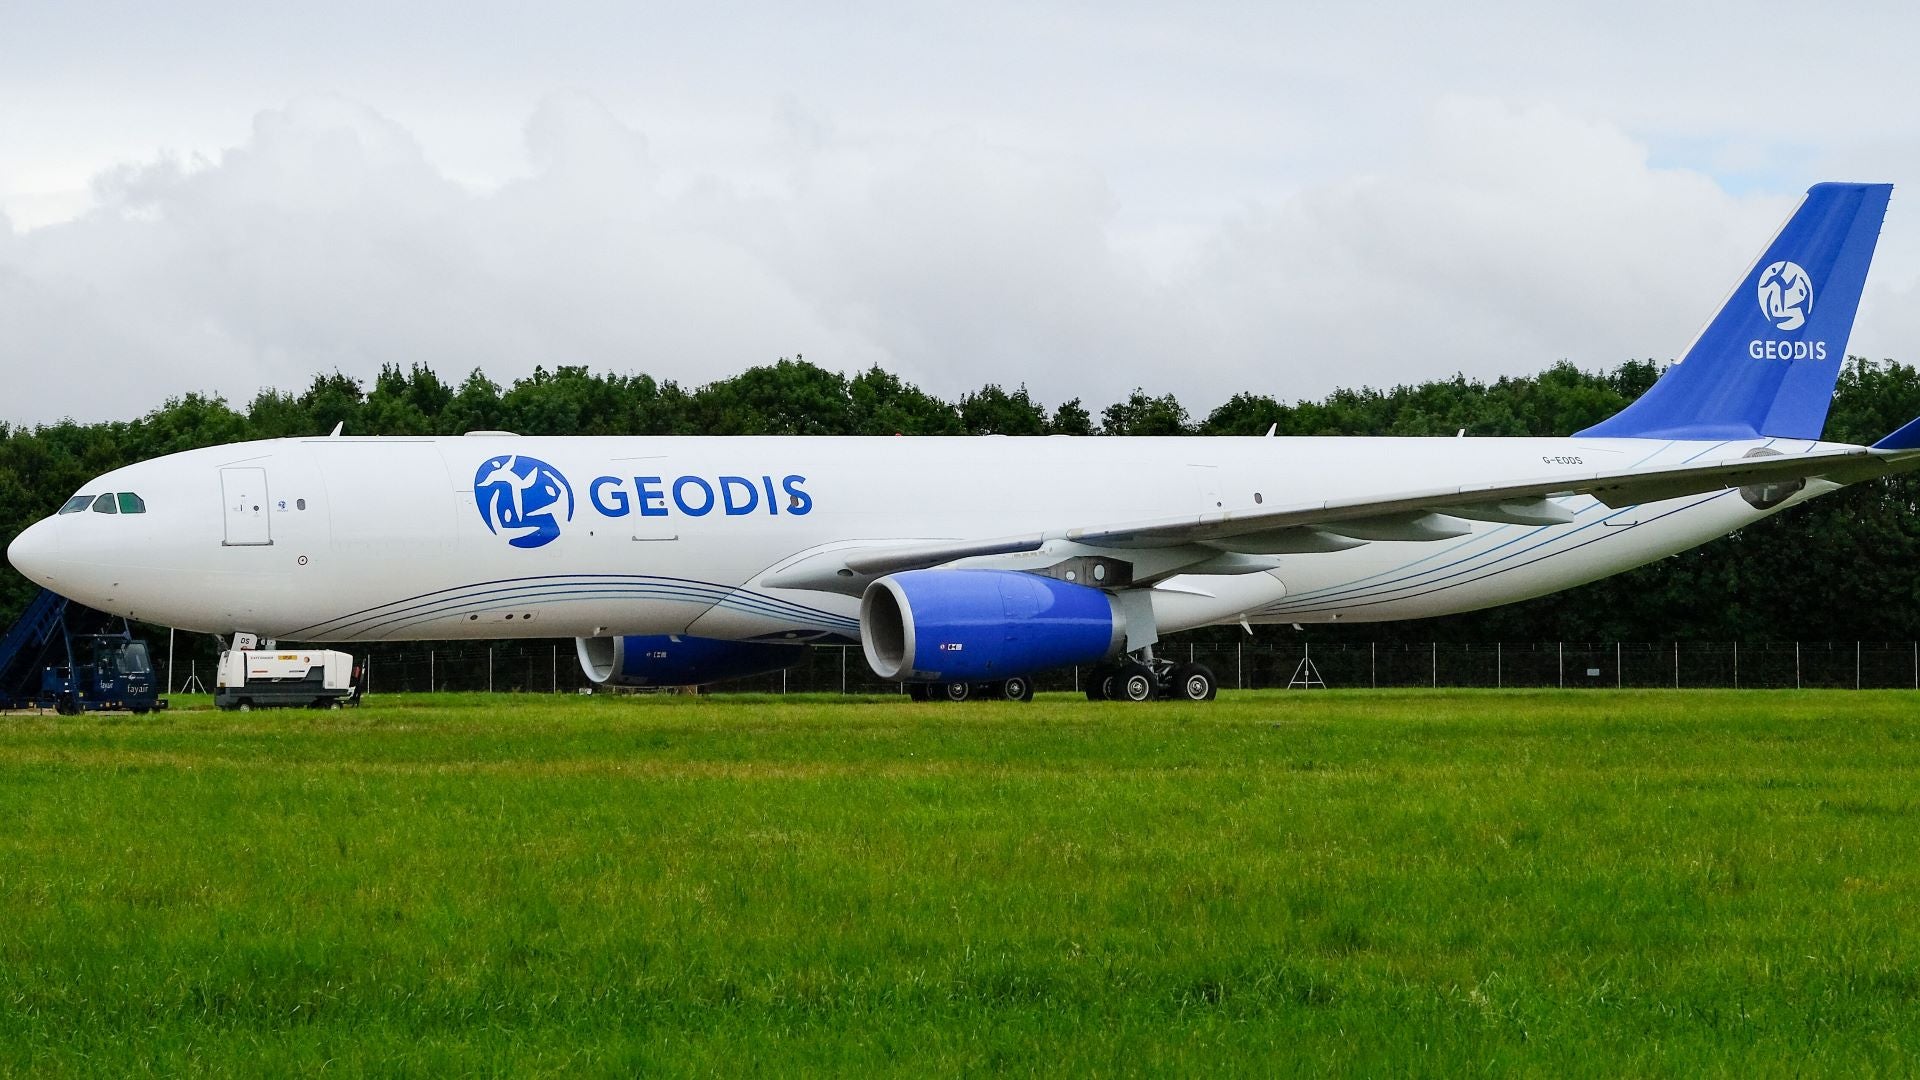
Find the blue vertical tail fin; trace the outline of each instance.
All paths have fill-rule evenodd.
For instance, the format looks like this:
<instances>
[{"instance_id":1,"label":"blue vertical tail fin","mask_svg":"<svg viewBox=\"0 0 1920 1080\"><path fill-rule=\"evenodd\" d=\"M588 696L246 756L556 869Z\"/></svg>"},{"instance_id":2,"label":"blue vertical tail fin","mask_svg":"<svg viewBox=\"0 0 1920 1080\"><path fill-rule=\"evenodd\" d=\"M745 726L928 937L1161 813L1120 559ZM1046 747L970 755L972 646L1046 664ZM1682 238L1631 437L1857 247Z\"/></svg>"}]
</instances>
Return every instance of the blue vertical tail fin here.
<instances>
[{"instance_id":1,"label":"blue vertical tail fin","mask_svg":"<svg viewBox=\"0 0 1920 1080\"><path fill-rule=\"evenodd\" d=\"M1692 346L1644 395L1615 416L1576 434L1580 436L1682 439L1820 438L1890 194L1892 185L1824 183L1813 187Z\"/></svg>"}]
</instances>

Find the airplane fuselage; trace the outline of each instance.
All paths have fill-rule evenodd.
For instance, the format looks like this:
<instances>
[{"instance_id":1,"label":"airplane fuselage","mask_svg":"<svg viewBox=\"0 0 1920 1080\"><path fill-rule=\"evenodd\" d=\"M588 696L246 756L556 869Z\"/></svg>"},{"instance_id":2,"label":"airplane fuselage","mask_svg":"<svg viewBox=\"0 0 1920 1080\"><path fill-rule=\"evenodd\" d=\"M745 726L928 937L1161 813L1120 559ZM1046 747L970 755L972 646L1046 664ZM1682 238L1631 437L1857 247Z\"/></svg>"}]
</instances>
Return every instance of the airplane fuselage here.
<instances>
[{"instance_id":1,"label":"airplane fuselage","mask_svg":"<svg viewBox=\"0 0 1920 1080\"><path fill-rule=\"evenodd\" d=\"M1468 476L1481 483L1740 459L1761 445L1794 455L1823 444L1783 440L1716 442L1578 438L1494 438L494 437L307 438L238 444L179 453L105 474L79 495L138 494L145 512L107 514L84 509L47 518L21 537L48 587L106 611L193 630L317 641L685 634L724 639L858 640L859 592L777 587L767 579L824 550L1039 533L1049 537L1039 553L965 560L959 566L1006 566L1083 552L1066 531L1092 523L1254 510L1435 488ZM1546 594L1690 548L1823 490L1818 485L1762 510L1736 489L1613 509L1584 494L1553 499L1572 519L1548 525L1471 521L1467 532L1439 539L1370 539L1341 550L1283 552L1259 572L1164 574L1150 590L1161 633L1217 622L1375 621L1444 615Z\"/></svg>"}]
</instances>

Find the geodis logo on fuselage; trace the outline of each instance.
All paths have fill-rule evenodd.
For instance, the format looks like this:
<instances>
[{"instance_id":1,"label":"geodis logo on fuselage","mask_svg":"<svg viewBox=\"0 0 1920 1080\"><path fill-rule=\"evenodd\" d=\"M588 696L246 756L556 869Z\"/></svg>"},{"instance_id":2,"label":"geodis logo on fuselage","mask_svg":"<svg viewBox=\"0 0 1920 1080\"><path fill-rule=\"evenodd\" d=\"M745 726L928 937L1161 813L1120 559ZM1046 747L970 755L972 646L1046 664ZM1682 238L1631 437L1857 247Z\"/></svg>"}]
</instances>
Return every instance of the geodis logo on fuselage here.
<instances>
[{"instance_id":1,"label":"geodis logo on fuselage","mask_svg":"<svg viewBox=\"0 0 1920 1080\"><path fill-rule=\"evenodd\" d=\"M1778 331L1791 332L1802 329L1813 310L1814 292L1810 275L1798 264L1789 260L1779 260L1768 265L1760 272L1757 288L1759 304L1763 315ZM1754 339L1748 347L1753 359L1824 360L1827 356L1827 342L1821 341L1766 340Z\"/></svg>"},{"instance_id":2,"label":"geodis logo on fuselage","mask_svg":"<svg viewBox=\"0 0 1920 1080\"><path fill-rule=\"evenodd\" d=\"M598 514L607 518L685 516L807 515L814 506L803 475L686 475L672 476L596 476L587 486L587 501ZM515 454L490 458L481 464L475 473L474 492L477 507L490 532L507 535L511 547L537 548L559 538L563 524L572 520L575 500L571 484L554 466L529 456Z\"/></svg>"},{"instance_id":3,"label":"geodis logo on fuselage","mask_svg":"<svg viewBox=\"0 0 1920 1080\"><path fill-rule=\"evenodd\" d=\"M479 513L491 532L509 534L508 544L522 548L540 547L559 537L562 522L571 520L575 504L571 487L561 472L545 462L521 455L508 455L489 459L481 464L474 477L474 494Z\"/></svg>"}]
</instances>

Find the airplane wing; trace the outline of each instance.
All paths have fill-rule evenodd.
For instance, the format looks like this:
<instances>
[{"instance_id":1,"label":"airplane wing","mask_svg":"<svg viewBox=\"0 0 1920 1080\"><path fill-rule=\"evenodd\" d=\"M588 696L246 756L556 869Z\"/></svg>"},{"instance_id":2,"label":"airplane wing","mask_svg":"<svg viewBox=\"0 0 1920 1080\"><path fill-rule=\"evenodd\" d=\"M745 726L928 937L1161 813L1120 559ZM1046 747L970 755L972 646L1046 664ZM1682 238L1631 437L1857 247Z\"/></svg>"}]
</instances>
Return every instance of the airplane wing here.
<instances>
[{"instance_id":1,"label":"airplane wing","mask_svg":"<svg viewBox=\"0 0 1920 1080\"><path fill-rule=\"evenodd\" d=\"M1414 535L1422 532L1460 535L1464 531L1421 519L1436 517L1533 524L1564 523L1572 518L1549 498L1585 494L1616 508L1741 487L1774 485L1821 477L1843 485L1920 466L1920 451L1888 452L1852 447L1806 454L1764 456L1707 464L1576 475L1563 474L1516 482L1439 488L1256 510L1229 511L1111 526L1066 530L1063 538L1088 545L1143 547L1200 542L1226 550L1258 550L1234 545L1234 541L1294 528L1313 528L1361 539L1443 539L1444 535Z\"/></svg>"},{"instance_id":2,"label":"airplane wing","mask_svg":"<svg viewBox=\"0 0 1920 1080\"><path fill-rule=\"evenodd\" d=\"M910 544L855 546L814 553L772 570L761 582L768 586L858 594L875 577L985 556L1034 552L1056 539L1092 548L1147 549L1193 546L1205 552L1253 556L1335 550L1377 540L1431 541L1468 534L1471 521L1535 525L1567 523L1573 516L1553 498L1585 494L1616 508L1735 488L1787 484L1815 478L1847 484L1920 467L1920 449L1848 448L1802 454L1758 456L1729 461L1619 472L1566 474L1483 485L1461 485L1267 508L1244 509L1057 530L981 540L923 541ZM1249 559L1247 569L1265 568Z\"/></svg>"}]
</instances>

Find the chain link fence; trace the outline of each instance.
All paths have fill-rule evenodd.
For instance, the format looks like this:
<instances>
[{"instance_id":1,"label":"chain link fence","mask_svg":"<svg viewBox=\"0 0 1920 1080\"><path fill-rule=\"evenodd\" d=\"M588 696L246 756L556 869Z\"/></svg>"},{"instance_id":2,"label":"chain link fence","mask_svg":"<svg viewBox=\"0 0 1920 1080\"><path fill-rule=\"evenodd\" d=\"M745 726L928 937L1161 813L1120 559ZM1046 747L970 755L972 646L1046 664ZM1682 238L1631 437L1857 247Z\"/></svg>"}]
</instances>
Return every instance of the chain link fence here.
<instances>
[{"instance_id":1,"label":"chain link fence","mask_svg":"<svg viewBox=\"0 0 1920 1080\"><path fill-rule=\"evenodd\" d=\"M1920 642L1620 643L1377 644L1221 643L1167 641L1158 646L1159 657L1208 665L1223 689L1330 688L1597 688L1920 689ZM439 692L575 693L590 688L570 641L383 645L347 647L365 660L369 694ZM788 670L713 684L713 692L885 694L904 692L903 684L880 680L869 670L858 646L827 645L809 648L801 662ZM1047 671L1034 677L1039 691L1079 691L1088 667Z\"/></svg>"}]
</instances>

